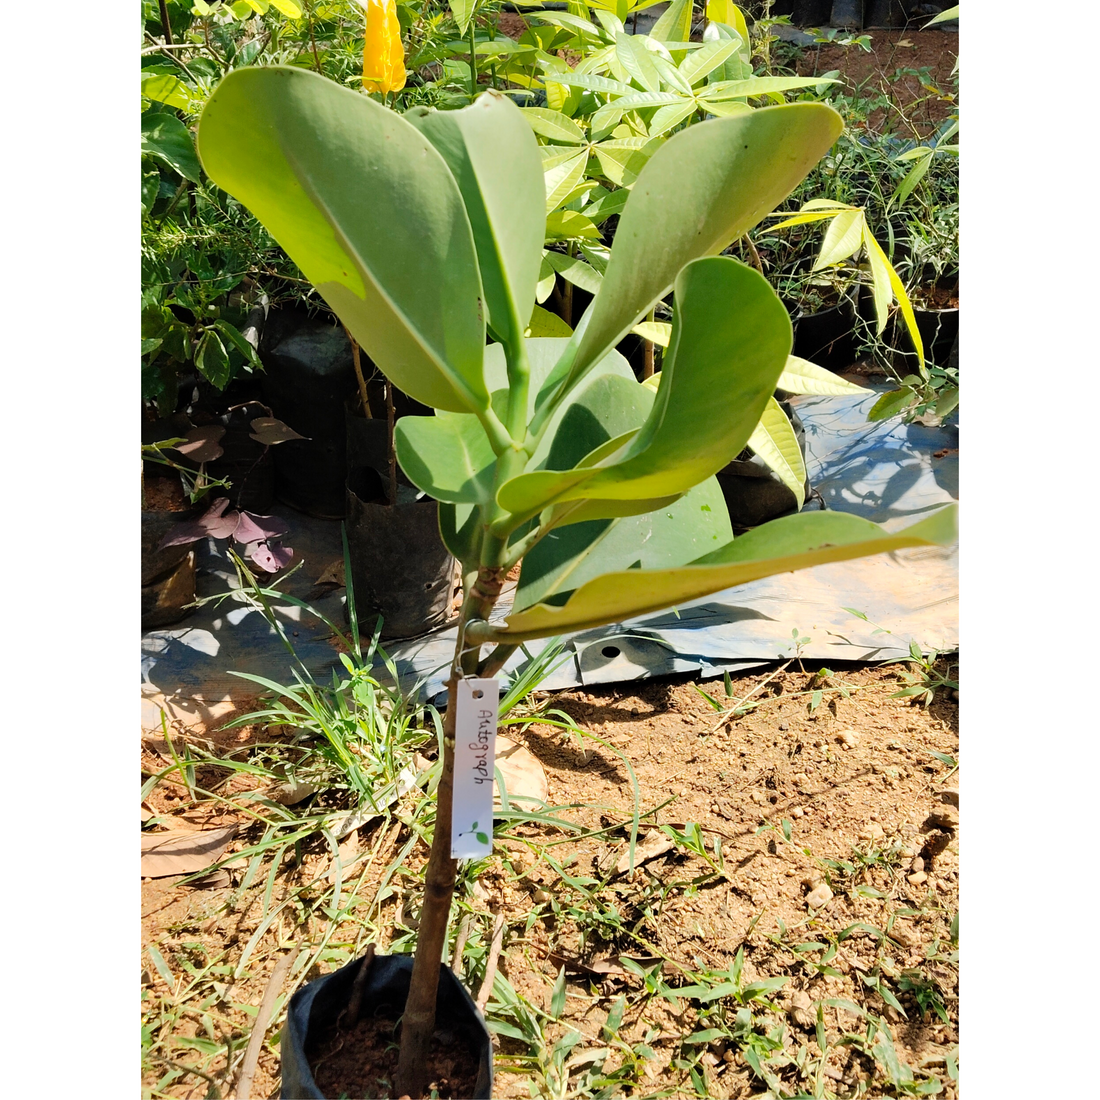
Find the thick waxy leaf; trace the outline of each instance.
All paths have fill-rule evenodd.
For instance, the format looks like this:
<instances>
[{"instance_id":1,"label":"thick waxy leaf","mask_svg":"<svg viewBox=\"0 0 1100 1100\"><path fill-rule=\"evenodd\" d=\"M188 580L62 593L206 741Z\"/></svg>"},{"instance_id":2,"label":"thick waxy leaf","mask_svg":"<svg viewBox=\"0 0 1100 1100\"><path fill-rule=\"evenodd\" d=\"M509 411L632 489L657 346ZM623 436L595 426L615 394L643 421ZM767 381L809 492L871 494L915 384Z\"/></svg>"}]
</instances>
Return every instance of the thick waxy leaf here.
<instances>
[{"instance_id":1,"label":"thick waxy leaf","mask_svg":"<svg viewBox=\"0 0 1100 1100\"><path fill-rule=\"evenodd\" d=\"M715 257L690 262L677 279L674 321L657 400L645 425L621 456L593 466L526 473L507 482L498 492L498 504L519 515L558 501L585 498L618 499L652 498L684 492L719 470L743 448L767 405L791 348L791 325L785 308L762 276L733 258ZM716 416L715 401L721 395L723 413Z\"/></svg>"},{"instance_id":2,"label":"thick waxy leaf","mask_svg":"<svg viewBox=\"0 0 1100 1100\"><path fill-rule=\"evenodd\" d=\"M681 268L693 259L718 253L775 208L842 132L841 116L825 105L805 103L761 109L740 117L690 127L673 135L648 161L634 185L620 219L605 280L574 343L548 383L547 394L563 377L579 378L607 347L614 346L656 301L667 293Z\"/></svg>"},{"instance_id":3,"label":"thick waxy leaf","mask_svg":"<svg viewBox=\"0 0 1100 1100\"><path fill-rule=\"evenodd\" d=\"M790 422L779 403L772 397L747 444L795 495L798 510L803 506L805 499L806 470L797 437Z\"/></svg>"},{"instance_id":4,"label":"thick waxy leaf","mask_svg":"<svg viewBox=\"0 0 1100 1100\"><path fill-rule=\"evenodd\" d=\"M479 625L466 635L472 641L511 643L596 627L682 604L743 583L784 572L914 546L951 544L957 537L957 506L951 505L895 534L859 517L837 512L808 512L772 521L683 567L652 570L625 570L600 576L579 587L561 608L542 603L511 614L502 626Z\"/></svg>"},{"instance_id":5,"label":"thick waxy leaf","mask_svg":"<svg viewBox=\"0 0 1100 1100\"><path fill-rule=\"evenodd\" d=\"M421 402L443 409L475 412L488 409L489 398L482 374L484 323L479 303L482 293L473 237L458 185L440 154L416 128L375 101L302 69L252 66L233 71L218 85L206 106L199 127L199 153L211 178L251 209L315 285L366 352L398 387Z\"/></svg>"},{"instance_id":6,"label":"thick waxy leaf","mask_svg":"<svg viewBox=\"0 0 1100 1100\"><path fill-rule=\"evenodd\" d=\"M599 518L553 529L525 557L513 608L518 611L536 604L559 604L576 588L606 573L622 570L659 569L680 564L712 546L720 546L731 537L730 523L722 492L716 480L711 477L683 496L644 513L611 519ZM624 502L592 502L585 502L584 507L613 507Z\"/></svg>"},{"instance_id":7,"label":"thick waxy leaf","mask_svg":"<svg viewBox=\"0 0 1100 1100\"><path fill-rule=\"evenodd\" d=\"M471 415L440 412L433 416L405 416L396 422L394 432L395 453L402 470L415 486L436 500L452 502L483 503L490 499L492 469L496 456L477 418Z\"/></svg>"},{"instance_id":8,"label":"thick waxy leaf","mask_svg":"<svg viewBox=\"0 0 1100 1100\"><path fill-rule=\"evenodd\" d=\"M486 92L467 108L454 111L432 111L417 107L406 116L435 146L455 176L473 232L491 331L500 339L511 343L521 338L534 299L542 250L544 221L541 203L544 193L543 171L536 139L514 103L498 93Z\"/></svg>"},{"instance_id":9,"label":"thick waxy leaf","mask_svg":"<svg viewBox=\"0 0 1100 1100\"><path fill-rule=\"evenodd\" d=\"M788 359L775 388L794 394L817 395L836 395L869 393L867 389L846 381L832 372L809 361L792 355Z\"/></svg>"},{"instance_id":10,"label":"thick waxy leaf","mask_svg":"<svg viewBox=\"0 0 1100 1100\"><path fill-rule=\"evenodd\" d=\"M198 183L200 179L200 166L191 135L185 124L173 114L148 112L141 119L142 153L164 163L190 181Z\"/></svg>"}]
</instances>

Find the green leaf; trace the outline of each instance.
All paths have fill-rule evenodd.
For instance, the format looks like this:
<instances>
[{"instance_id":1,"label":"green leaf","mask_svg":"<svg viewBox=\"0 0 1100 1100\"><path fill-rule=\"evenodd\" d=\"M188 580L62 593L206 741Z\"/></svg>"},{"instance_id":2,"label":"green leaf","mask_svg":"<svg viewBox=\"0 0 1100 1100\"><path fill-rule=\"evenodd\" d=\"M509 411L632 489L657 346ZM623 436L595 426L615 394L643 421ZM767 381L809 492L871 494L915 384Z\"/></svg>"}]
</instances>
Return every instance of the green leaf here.
<instances>
[{"instance_id":1,"label":"green leaf","mask_svg":"<svg viewBox=\"0 0 1100 1100\"><path fill-rule=\"evenodd\" d=\"M857 516L835 512L807 512L772 521L679 568L619 571L599 576L576 589L564 606L554 607L542 603L511 614L504 624L471 629L467 637L489 642L517 642L601 626L684 603L748 581L829 562L845 560L917 545L950 545L957 537L957 506L950 505L907 528L893 533Z\"/></svg>"},{"instance_id":2,"label":"green leaf","mask_svg":"<svg viewBox=\"0 0 1100 1100\"><path fill-rule=\"evenodd\" d=\"M632 185L652 155L662 143L662 139L653 139L645 137L634 137L609 140L601 142L592 148L604 176L614 184L621 187L628 187Z\"/></svg>"},{"instance_id":3,"label":"green leaf","mask_svg":"<svg viewBox=\"0 0 1100 1100\"><path fill-rule=\"evenodd\" d=\"M891 202L900 206L921 180L927 173L931 165L933 153L932 149L911 150L920 157L900 183L891 197Z\"/></svg>"},{"instance_id":4,"label":"green leaf","mask_svg":"<svg viewBox=\"0 0 1100 1100\"><path fill-rule=\"evenodd\" d=\"M535 305L530 318L527 331L531 338L568 337L572 335L573 330L560 316L545 309L539 305Z\"/></svg>"},{"instance_id":5,"label":"green leaf","mask_svg":"<svg viewBox=\"0 0 1100 1100\"><path fill-rule=\"evenodd\" d=\"M600 236L599 229L586 217L575 210L558 210L547 215L545 223L545 239L549 241L584 238L598 240Z\"/></svg>"},{"instance_id":6,"label":"green leaf","mask_svg":"<svg viewBox=\"0 0 1100 1100\"><path fill-rule=\"evenodd\" d=\"M576 123L562 112L546 108L530 107L521 109L522 114L534 132L552 140L574 144L585 142L585 133Z\"/></svg>"},{"instance_id":7,"label":"green leaf","mask_svg":"<svg viewBox=\"0 0 1100 1100\"><path fill-rule=\"evenodd\" d=\"M560 969L552 991L550 1006L550 1016L556 1020L560 1018L564 1010L566 999L566 981L565 966L563 965Z\"/></svg>"},{"instance_id":8,"label":"green leaf","mask_svg":"<svg viewBox=\"0 0 1100 1100\"><path fill-rule=\"evenodd\" d=\"M289 18L294 19L299 19L302 15L302 11L298 4L292 0L270 0L271 5L275 7L280 12Z\"/></svg>"},{"instance_id":9,"label":"green leaf","mask_svg":"<svg viewBox=\"0 0 1100 1100\"><path fill-rule=\"evenodd\" d=\"M228 340L246 360L251 367L257 367L261 366L256 350L244 337L236 327L223 319L217 319L212 323L218 332Z\"/></svg>"},{"instance_id":10,"label":"green leaf","mask_svg":"<svg viewBox=\"0 0 1100 1100\"><path fill-rule=\"evenodd\" d=\"M548 163L544 161L544 187L546 198L546 214L553 212L565 198L576 186L583 177L589 154L586 149L576 153L570 152Z\"/></svg>"},{"instance_id":11,"label":"green leaf","mask_svg":"<svg viewBox=\"0 0 1100 1100\"><path fill-rule=\"evenodd\" d=\"M656 111L650 121L649 132L651 137L660 137L694 114L697 108L695 101L691 99L686 101L661 107Z\"/></svg>"},{"instance_id":12,"label":"green leaf","mask_svg":"<svg viewBox=\"0 0 1100 1100\"><path fill-rule=\"evenodd\" d=\"M614 346L670 288L684 265L699 257L717 254L779 204L839 136L843 125L839 115L824 105L807 103L760 109L742 117L689 127L673 135L655 152L641 172L621 215L605 280L559 369L549 378L547 391L566 377L575 381L610 347ZM659 251L654 250L653 241L663 242Z\"/></svg>"},{"instance_id":13,"label":"green leaf","mask_svg":"<svg viewBox=\"0 0 1100 1100\"><path fill-rule=\"evenodd\" d=\"M191 97L187 88L177 77L166 73L156 72L142 72L141 95L147 98L177 108L186 108L190 105Z\"/></svg>"},{"instance_id":14,"label":"green leaf","mask_svg":"<svg viewBox=\"0 0 1100 1100\"><path fill-rule=\"evenodd\" d=\"M160 161L192 182L199 183L201 172L199 162L190 132L181 120L172 114L151 112L141 115L142 154Z\"/></svg>"},{"instance_id":15,"label":"green leaf","mask_svg":"<svg viewBox=\"0 0 1100 1100\"><path fill-rule=\"evenodd\" d=\"M671 339L672 325L664 322L654 322L644 321L633 327L632 332L662 347L667 348ZM657 372L652 378L658 378L662 372Z\"/></svg>"},{"instance_id":16,"label":"green leaf","mask_svg":"<svg viewBox=\"0 0 1100 1100\"><path fill-rule=\"evenodd\" d=\"M917 354L921 375L926 377L926 372L923 345L912 307L903 283L881 247L868 229L864 231L864 244L877 281L883 268L889 282L889 286L898 303L909 337Z\"/></svg>"},{"instance_id":17,"label":"green leaf","mask_svg":"<svg viewBox=\"0 0 1100 1100\"><path fill-rule=\"evenodd\" d=\"M924 29L938 23L959 20L959 5L955 5L938 13L921 28Z\"/></svg>"},{"instance_id":18,"label":"green leaf","mask_svg":"<svg viewBox=\"0 0 1100 1100\"><path fill-rule=\"evenodd\" d=\"M839 212L831 221L827 229L820 252L811 269L816 272L828 266L840 263L856 254L862 245L866 226L863 209L853 209Z\"/></svg>"},{"instance_id":19,"label":"green leaf","mask_svg":"<svg viewBox=\"0 0 1100 1100\"><path fill-rule=\"evenodd\" d=\"M741 43L734 39L708 41L703 48L688 55L680 64L679 71L687 82L692 85L700 81L725 62L730 56L739 51Z\"/></svg>"},{"instance_id":20,"label":"green leaf","mask_svg":"<svg viewBox=\"0 0 1100 1100\"><path fill-rule=\"evenodd\" d=\"M159 193L160 183L159 171L155 170L142 172L141 199L143 213L149 213Z\"/></svg>"},{"instance_id":21,"label":"green leaf","mask_svg":"<svg viewBox=\"0 0 1100 1100\"><path fill-rule=\"evenodd\" d=\"M602 276L592 267L579 258L570 256L554 251L548 251L543 258L551 268L561 274L567 281L591 294L597 293L602 282Z\"/></svg>"},{"instance_id":22,"label":"green leaf","mask_svg":"<svg viewBox=\"0 0 1100 1100\"><path fill-rule=\"evenodd\" d=\"M527 514L555 502L581 498L642 499L684 492L721 469L743 448L766 407L791 347L790 322L785 308L762 276L733 258L713 257L688 263L677 280L675 313L670 344L664 358L661 387L647 422L619 457L591 466L592 455L580 467L525 473L505 483L498 492L498 504L514 514ZM721 416L714 416L715 392L720 392L728 410Z\"/></svg>"},{"instance_id":23,"label":"green leaf","mask_svg":"<svg viewBox=\"0 0 1100 1100\"><path fill-rule=\"evenodd\" d=\"M797 502L797 509L801 509L805 500L806 471L799 443L789 419L773 396L748 441L748 445L794 494Z\"/></svg>"},{"instance_id":24,"label":"green leaf","mask_svg":"<svg viewBox=\"0 0 1100 1100\"><path fill-rule=\"evenodd\" d=\"M460 36L464 36L476 9L478 0L453 0L451 10Z\"/></svg>"},{"instance_id":25,"label":"green leaf","mask_svg":"<svg viewBox=\"0 0 1100 1100\"><path fill-rule=\"evenodd\" d=\"M794 394L809 395L828 395L865 394L871 391L842 379L831 371L820 367L807 360L792 355L788 358L777 384L778 389Z\"/></svg>"},{"instance_id":26,"label":"green leaf","mask_svg":"<svg viewBox=\"0 0 1100 1100\"><path fill-rule=\"evenodd\" d=\"M200 373L218 389L223 389L229 380L230 368L228 356L217 331L211 328L205 331L199 341L195 354L195 364Z\"/></svg>"},{"instance_id":27,"label":"green leaf","mask_svg":"<svg viewBox=\"0 0 1100 1100\"><path fill-rule=\"evenodd\" d=\"M488 313L488 326L498 339L514 344L522 338L534 299L543 245L542 199L544 192L543 172L537 142L516 106L506 96L488 91L468 107L453 111L434 111L417 107L404 116L430 140L455 176L471 224Z\"/></svg>"},{"instance_id":28,"label":"green leaf","mask_svg":"<svg viewBox=\"0 0 1100 1100\"><path fill-rule=\"evenodd\" d=\"M663 43L672 42L687 42L690 38L693 13L693 0L673 0L662 14L653 27L650 33L654 39Z\"/></svg>"},{"instance_id":29,"label":"green leaf","mask_svg":"<svg viewBox=\"0 0 1100 1100\"><path fill-rule=\"evenodd\" d=\"M376 101L303 69L271 66L236 69L218 85L205 108L199 126L199 152L210 177L253 212L318 289L370 357L399 388L422 403L456 412L485 412L490 403L482 372L485 327L479 303L482 293L473 236L459 189L443 158L414 126Z\"/></svg>"},{"instance_id":30,"label":"green leaf","mask_svg":"<svg viewBox=\"0 0 1100 1100\"><path fill-rule=\"evenodd\" d=\"M484 503L491 499L491 476L496 457L481 425L475 416L438 411L434 416L404 416L395 423L394 443L397 459L404 473L415 486L437 500L455 503Z\"/></svg>"},{"instance_id":31,"label":"green leaf","mask_svg":"<svg viewBox=\"0 0 1100 1100\"><path fill-rule=\"evenodd\" d=\"M648 51L644 46L640 37L621 33L616 36L616 54L625 71L648 92L658 92L660 87L660 77ZM690 3L690 0L673 0L677 4Z\"/></svg>"},{"instance_id":32,"label":"green leaf","mask_svg":"<svg viewBox=\"0 0 1100 1100\"><path fill-rule=\"evenodd\" d=\"M819 84L831 84L839 82L833 78L811 77L758 77L754 76L740 80L732 80L716 82L709 85L702 94L708 99L725 99L754 97L815 86Z\"/></svg>"}]
</instances>

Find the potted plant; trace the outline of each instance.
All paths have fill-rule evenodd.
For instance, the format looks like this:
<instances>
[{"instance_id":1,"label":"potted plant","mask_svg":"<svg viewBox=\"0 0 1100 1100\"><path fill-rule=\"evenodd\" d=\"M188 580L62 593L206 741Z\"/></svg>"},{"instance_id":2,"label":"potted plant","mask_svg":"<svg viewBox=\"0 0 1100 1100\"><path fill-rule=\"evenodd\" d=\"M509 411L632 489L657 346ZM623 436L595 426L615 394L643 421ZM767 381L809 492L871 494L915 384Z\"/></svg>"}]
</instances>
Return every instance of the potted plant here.
<instances>
[{"instance_id":1,"label":"potted plant","mask_svg":"<svg viewBox=\"0 0 1100 1100\"><path fill-rule=\"evenodd\" d=\"M821 104L790 104L721 119L677 133L649 158L624 206L604 280L572 338L526 339L544 241L546 196L537 144L521 113L506 97L489 93L461 112L393 114L377 102L300 69L272 67L232 72L213 93L199 126L199 152L211 177L247 205L286 248L386 377L436 414L403 417L395 429L397 457L410 481L439 501L440 533L463 567L463 600L443 731L436 815L412 974L401 1016L396 1095L422 1096L428 1081L442 958L456 873L456 853L492 843L475 837L454 798L458 700L466 693L492 691L492 678L523 641L620 621L775 573L910 545L950 542L955 536L952 508L894 534L854 516L824 511L788 516L734 540L713 474L743 448L768 405L791 349L788 313L760 274L720 252L786 196L840 133L840 116ZM672 288L676 315L657 394L638 383L613 346ZM504 622L490 620L509 570L521 566L513 608ZM310 1016L307 1027L336 1026L331 1006L327 1020ZM714 392L726 395L721 416L714 416Z\"/></svg>"},{"instance_id":2,"label":"potted plant","mask_svg":"<svg viewBox=\"0 0 1100 1100\"><path fill-rule=\"evenodd\" d=\"M444 625L452 615L456 562L440 537L435 500L418 490L398 468L394 444L398 403L408 412L431 410L412 401L382 375L380 386L368 386L359 345L348 333L358 388L357 399L346 402L346 440L347 462L345 517L351 577L362 623L370 624L381 616L381 639L413 637ZM378 404L383 416L373 415Z\"/></svg>"}]
</instances>

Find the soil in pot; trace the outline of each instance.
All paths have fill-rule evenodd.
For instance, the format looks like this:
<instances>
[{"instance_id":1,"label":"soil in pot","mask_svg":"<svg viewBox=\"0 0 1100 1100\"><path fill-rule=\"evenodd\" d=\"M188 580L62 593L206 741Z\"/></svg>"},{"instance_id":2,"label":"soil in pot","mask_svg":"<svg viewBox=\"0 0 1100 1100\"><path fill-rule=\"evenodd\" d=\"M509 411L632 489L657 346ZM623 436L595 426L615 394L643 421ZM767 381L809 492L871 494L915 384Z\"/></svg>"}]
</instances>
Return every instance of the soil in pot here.
<instances>
[{"instance_id":1,"label":"soil in pot","mask_svg":"<svg viewBox=\"0 0 1100 1100\"><path fill-rule=\"evenodd\" d=\"M921 337L926 361L939 366L945 366L958 336L959 326L959 294L957 285L952 287L934 287L914 292L911 297L916 324ZM917 370L917 362L912 343L904 327L895 316L892 321L894 328L891 344L896 350L895 367Z\"/></svg>"},{"instance_id":2,"label":"soil in pot","mask_svg":"<svg viewBox=\"0 0 1100 1100\"><path fill-rule=\"evenodd\" d=\"M454 583L455 562L439 535L437 502L429 498L418 498L415 489L399 481L396 504L387 503L384 481L371 466L361 466L349 474L346 493L346 519L354 596L361 630L371 632L379 614L383 619L382 639L414 637L442 626L450 617Z\"/></svg>"},{"instance_id":3,"label":"soil in pot","mask_svg":"<svg viewBox=\"0 0 1100 1100\"><path fill-rule=\"evenodd\" d=\"M385 1098L395 1096L392 1086L397 1067L401 1016L407 999L412 969L412 956L376 956L368 964L357 1021L350 1021L356 983L365 959L357 960L302 989L291 1001L282 1040L282 1097L318 1098L359 1097ZM438 996L437 1027L429 1057L430 1093L443 1098L489 1098L492 1088L492 1045L482 1017L464 987L449 968L441 967Z\"/></svg>"}]
</instances>

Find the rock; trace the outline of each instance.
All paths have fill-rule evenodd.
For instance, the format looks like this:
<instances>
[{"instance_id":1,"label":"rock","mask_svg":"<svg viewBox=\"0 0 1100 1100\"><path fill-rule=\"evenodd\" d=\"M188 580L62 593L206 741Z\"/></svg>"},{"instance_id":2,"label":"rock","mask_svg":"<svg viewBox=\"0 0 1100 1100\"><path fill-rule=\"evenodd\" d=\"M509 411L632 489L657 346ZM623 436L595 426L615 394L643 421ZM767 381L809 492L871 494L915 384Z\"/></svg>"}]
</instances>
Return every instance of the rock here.
<instances>
[{"instance_id":1,"label":"rock","mask_svg":"<svg viewBox=\"0 0 1100 1100\"><path fill-rule=\"evenodd\" d=\"M795 807L791 812L793 818L798 819L804 816L805 812L802 807Z\"/></svg>"},{"instance_id":2,"label":"rock","mask_svg":"<svg viewBox=\"0 0 1100 1100\"><path fill-rule=\"evenodd\" d=\"M546 891L540 888L533 891L533 900L537 903L544 903L550 901L550 894Z\"/></svg>"},{"instance_id":3,"label":"rock","mask_svg":"<svg viewBox=\"0 0 1100 1100\"><path fill-rule=\"evenodd\" d=\"M820 908L832 899L834 895L829 886L823 882L810 891L806 898L807 904L813 908Z\"/></svg>"},{"instance_id":4,"label":"rock","mask_svg":"<svg viewBox=\"0 0 1100 1100\"><path fill-rule=\"evenodd\" d=\"M778 724L778 729L781 731L787 731L789 728L789 723L784 721Z\"/></svg>"},{"instance_id":5,"label":"rock","mask_svg":"<svg viewBox=\"0 0 1100 1100\"><path fill-rule=\"evenodd\" d=\"M958 788L945 788L940 793L941 802L952 805L957 809L959 808L959 792Z\"/></svg>"},{"instance_id":6,"label":"rock","mask_svg":"<svg viewBox=\"0 0 1100 1100\"><path fill-rule=\"evenodd\" d=\"M788 1014L793 1022L798 1026L807 1029L812 1029L816 1022L816 1016L813 1007L813 1002L807 993L803 991L798 991L793 994Z\"/></svg>"},{"instance_id":7,"label":"rock","mask_svg":"<svg viewBox=\"0 0 1100 1100\"><path fill-rule=\"evenodd\" d=\"M956 831L959 825L959 812L956 807L945 803L933 809L921 827L921 832L927 832L933 829L941 829Z\"/></svg>"},{"instance_id":8,"label":"rock","mask_svg":"<svg viewBox=\"0 0 1100 1100\"><path fill-rule=\"evenodd\" d=\"M914 886L918 886L926 882L928 877L926 873L923 870L907 876L907 881Z\"/></svg>"},{"instance_id":9,"label":"rock","mask_svg":"<svg viewBox=\"0 0 1100 1100\"><path fill-rule=\"evenodd\" d=\"M925 861L919 856L918 856L912 860L912 873L918 873L925 870Z\"/></svg>"},{"instance_id":10,"label":"rock","mask_svg":"<svg viewBox=\"0 0 1100 1100\"><path fill-rule=\"evenodd\" d=\"M859 734L853 729L849 728L839 732L835 737L840 743L849 748L855 748L859 743Z\"/></svg>"}]
</instances>

